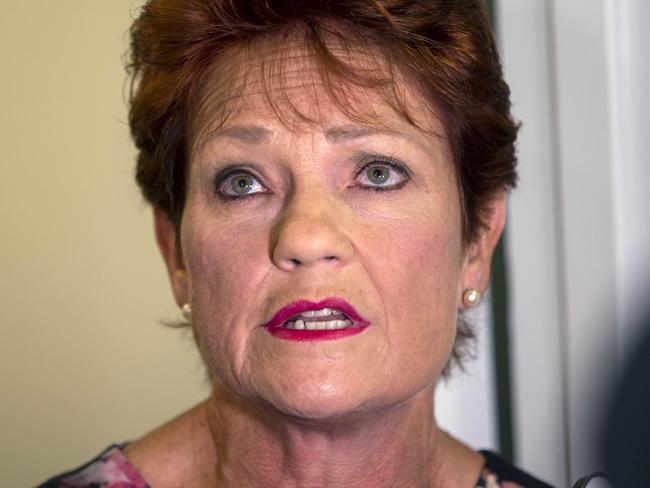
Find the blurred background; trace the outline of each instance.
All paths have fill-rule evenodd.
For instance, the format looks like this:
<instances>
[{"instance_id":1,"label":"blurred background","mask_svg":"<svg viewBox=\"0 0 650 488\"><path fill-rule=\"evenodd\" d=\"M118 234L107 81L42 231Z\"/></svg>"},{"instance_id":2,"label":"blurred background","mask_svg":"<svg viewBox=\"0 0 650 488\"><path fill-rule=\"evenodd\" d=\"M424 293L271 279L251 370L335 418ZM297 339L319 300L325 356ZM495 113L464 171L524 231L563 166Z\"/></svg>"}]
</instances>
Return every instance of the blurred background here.
<instances>
[{"instance_id":1,"label":"blurred background","mask_svg":"<svg viewBox=\"0 0 650 488\"><path fill-rule=\"evenodd\" d=\"M133 180L134 154L126 121L127 78L123 69L129 26L140 2L135 0L31 2L0 0L0 165L0 220L3 226L0 257L0 487L31 486L53 474L83 462L113 442L135 438L204 398L208 391L201 362L189 335L159 324L179 317L153 237L150 210L144 205ZM594 450L605 394L639 335L634 317L640 303L647 303L650 238L650 133L649 3L645 0L499 0L490 3L516 116L521 121L519 186L510 199L507 232L497 256L491 296L478 311L479 355L464 374L458 372L440 387L437 411L442 425L475 447L498 449L526 469L560 487L600 466Z\"/></svg>"}]
</instances>

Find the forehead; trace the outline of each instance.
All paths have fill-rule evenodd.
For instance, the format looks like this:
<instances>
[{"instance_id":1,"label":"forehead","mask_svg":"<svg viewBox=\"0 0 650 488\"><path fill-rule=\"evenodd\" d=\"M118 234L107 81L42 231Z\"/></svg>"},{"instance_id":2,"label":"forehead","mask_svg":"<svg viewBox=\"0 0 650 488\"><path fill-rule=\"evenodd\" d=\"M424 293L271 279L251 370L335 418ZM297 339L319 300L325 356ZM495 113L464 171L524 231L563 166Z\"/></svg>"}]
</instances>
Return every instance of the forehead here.
<instances>
[{"instance_id":1,"label":"forehead","mask_svg":"<svg viewBox=\"0 0 650 488\"><path fill-rule=\"evenodd\" d=\"M192 133L193 149L197 149L215 131L250 123L260 123L271 126L280 125L293 131L316 130L327 131L329 127L357 126L367 130L391 130L414 133L421 137L445 138L444 130L434 108L429 105L413 81L401 70L394 67L376 50L358 47L353 49L335 44L328 46L328 55L322 56L300 43L294 42L285 46L270 48L253 45L237 48L217 59L206 75L200 91L192 118Z\"/></svg>"}]
</instances>

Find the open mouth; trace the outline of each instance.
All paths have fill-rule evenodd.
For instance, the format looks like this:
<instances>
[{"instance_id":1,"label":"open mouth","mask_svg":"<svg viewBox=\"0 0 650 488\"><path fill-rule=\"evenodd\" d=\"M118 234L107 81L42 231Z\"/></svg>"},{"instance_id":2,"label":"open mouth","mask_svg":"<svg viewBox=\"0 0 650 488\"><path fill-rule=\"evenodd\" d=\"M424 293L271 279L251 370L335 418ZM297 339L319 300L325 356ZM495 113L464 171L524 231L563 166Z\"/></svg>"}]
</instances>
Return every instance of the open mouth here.
<instances>
[{"instance_id":1,"label":"open mouth","mask_svg":"<svg viewBox=\"0 0 650 488\"><path fill-rule=\"evenodd\" d=\"M305 311L293 317L282 324L282 328L293 330L338 330L348 328L354 326L354 322L350 319L342 312L336 309L326 307L318 310Z\"/></svg>"},{"instance_id":2,"label":"open mouth","mask_svg":"<svg viewBox=\"0 0 650 488\"><path fill-rule=\"evenodd\" d=\"M270 321L262 325L273 335L282 339L301 341L328 340L342 338L362 332L370 325L348 302L341 298L332 297L316 302L301 300L288 304L277 312Z\"/></svg>"}]
</instances>

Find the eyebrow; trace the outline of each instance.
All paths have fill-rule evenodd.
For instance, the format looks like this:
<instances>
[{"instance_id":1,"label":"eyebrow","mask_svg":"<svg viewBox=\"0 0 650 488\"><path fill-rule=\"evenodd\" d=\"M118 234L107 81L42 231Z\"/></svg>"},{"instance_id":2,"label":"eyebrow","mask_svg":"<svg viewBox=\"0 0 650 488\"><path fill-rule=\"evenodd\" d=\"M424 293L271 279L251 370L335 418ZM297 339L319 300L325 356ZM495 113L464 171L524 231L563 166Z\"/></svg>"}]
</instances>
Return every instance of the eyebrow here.
<instances>
[{"instance_id":1,"label":"eyebrow","mask_svg":"<svg viewBox=\"0 0 650 488\"><path fill-rule=\"evenodd\" d=\"M342 125L344 126L333 127L326 130L325 133L326 140L331 143L353 140L359 138L375 135L387 135L400 138L408 141L420 147L426 154L432 150L421 140L413 134L403 132L386 127L365 126L351 125Z\"/></svg>"},{"instance_id":2,"label":"eyebrow","mask_svg":"<svg viewBox=\"0 0 650 488\"><path fill-rule=\"evenodd\" d=\"M273 131L261 126L253 125L244 125L217 129L210 133L207 138L202 144L206 143L209 140L222 137L235 139L248 144L256 145L260 145L269 141L273 135ZM410 138L398 131L387 128L382 128L363 126L350 126L339 126L326 129L324 133L327 141L333 143L348 141L373 135L385 134L389 135Z\"/></svg>"},{"instance_id":3,"label":"eyebrow","mask_svg":"<svg viewBox=\"0 0 650 488\"><path fill-rule=\"evenodd\" d=\"M255 145L259 145L268 141L272 137L273 133L272 131L261 126L249 125L244 125L242 126L236 126L219 129L210 133L204 143L212 139L223 137L236 139L249 144Z\"/></svg>"},{"instance_id":4,"label":"eyebrow","mask_svg":"<svg viewBox=\"0 0 650 488\"><path fill-rule=\"evenodd\" d=\"M386 128L382 128L362 126L343 126L339 127L334 127L326 130L325 133L326 140L329 142L340 142L373 135L379 135L384 134L404 137L404 134L398 131Z\"/></svg>"}]
</instances>

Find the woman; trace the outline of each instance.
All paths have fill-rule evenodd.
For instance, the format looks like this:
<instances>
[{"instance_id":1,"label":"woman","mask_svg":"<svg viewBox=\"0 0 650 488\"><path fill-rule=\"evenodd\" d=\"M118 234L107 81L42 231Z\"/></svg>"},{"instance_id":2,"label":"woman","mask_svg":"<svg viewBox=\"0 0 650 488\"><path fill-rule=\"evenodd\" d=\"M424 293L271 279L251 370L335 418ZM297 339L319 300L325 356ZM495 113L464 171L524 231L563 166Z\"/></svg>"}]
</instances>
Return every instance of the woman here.
<instances>
[{"instance_id":1,"label":"woman","mask_svg":"<svg viewBox=\"0 0 650 488\"><path fill-rule=\"evenodd\" d=\"M515 184L515 126L509 114L508 90L480 0L320 1L150 0L132 28L132 92L130 124L138 150L137 181L154 210L155 232L177 302L194 335L214 388L210 399L133 443L111 447L86 466L51 480L45 486L225 487L230 486L407 486L452 487L545 485L488 453L474 451L438 428L432 413L435 383L472 338L458 313L477 304L488 283L491 255L505 221L505 192Z\"/></svg>"}]
</instances>

